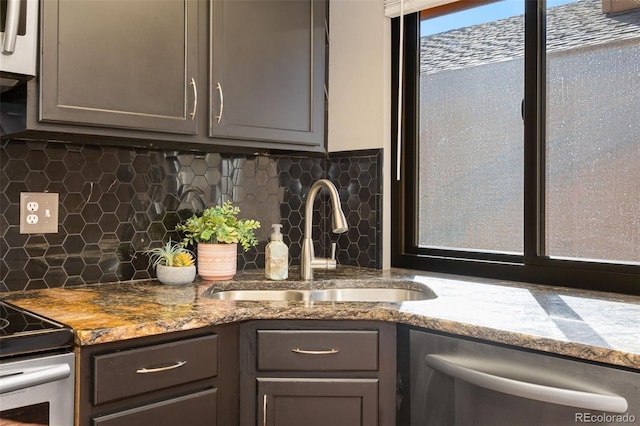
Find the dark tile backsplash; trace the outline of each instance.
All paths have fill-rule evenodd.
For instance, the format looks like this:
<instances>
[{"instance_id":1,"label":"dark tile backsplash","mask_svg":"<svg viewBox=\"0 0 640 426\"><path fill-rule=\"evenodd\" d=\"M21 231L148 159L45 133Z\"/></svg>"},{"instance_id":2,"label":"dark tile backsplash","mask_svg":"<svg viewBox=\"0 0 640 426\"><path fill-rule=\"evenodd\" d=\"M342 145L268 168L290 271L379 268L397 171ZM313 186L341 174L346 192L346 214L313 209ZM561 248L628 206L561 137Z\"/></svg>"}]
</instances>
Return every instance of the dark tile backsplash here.
<instances>
[{"instance_id":1,"label":"dark tile backsplash","mask_svg":"<svg viewBox=\"0 0 640 426\"><path fill-rule=\"evenodd\" d=\"M140 251L181 236L174 231L175 225L196 211L229 200L241 209L240 217L259 220L262 225L258 232L260 244L239 257L238 269L255 269L264 267L264 250L272 223L282 223L285 242L289 245L291 264L298 265L304 226L304 205L309 188L317 179L327 178L337 186L350 229L344 234L337 235L330 232L330 205L325 192L320 192L315 204L312 230L317 256L328 256L332 241L336 243L338 264L379 268L381 264L381 179L382 155L380 150L356 151L330 154L328 158L304 158L292 156L241 155L164 151L15 140L6 140L0 147L0 291L6 291L79 285L150 278L153 271L148 267L148 258ZM55 234L19 234L19 200L21 192L59 192L59 232Z\"/></svg>"}]
</instances>

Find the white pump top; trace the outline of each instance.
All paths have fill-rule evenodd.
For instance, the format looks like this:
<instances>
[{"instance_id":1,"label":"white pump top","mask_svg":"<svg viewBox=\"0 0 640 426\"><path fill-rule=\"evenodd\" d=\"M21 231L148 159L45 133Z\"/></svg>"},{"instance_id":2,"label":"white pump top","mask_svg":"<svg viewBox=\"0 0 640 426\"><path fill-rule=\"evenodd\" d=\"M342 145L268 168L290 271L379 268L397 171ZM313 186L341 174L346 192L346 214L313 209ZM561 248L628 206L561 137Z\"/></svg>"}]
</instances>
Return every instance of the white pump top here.
<instances>
[{"instance_id":1,"label":"white pump top","mask_svg":"<svg viewBox=\"0 0 640 426\"><path fill-rule=\"evenodd\" d=\"M272 232L270 235L270 240L273 241L283 241L283 236L281 233L282 224L272 224Z\"/></svg>"}]
</instances>

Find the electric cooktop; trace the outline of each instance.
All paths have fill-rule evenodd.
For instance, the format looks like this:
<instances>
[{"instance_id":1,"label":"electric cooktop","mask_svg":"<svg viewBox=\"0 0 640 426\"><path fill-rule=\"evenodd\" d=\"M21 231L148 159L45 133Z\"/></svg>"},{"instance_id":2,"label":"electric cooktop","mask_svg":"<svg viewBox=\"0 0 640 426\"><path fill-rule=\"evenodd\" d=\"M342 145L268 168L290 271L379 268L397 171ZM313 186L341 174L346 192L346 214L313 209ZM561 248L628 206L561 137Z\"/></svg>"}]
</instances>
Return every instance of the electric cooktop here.
<instances>
[{"instance_id":1,"label":"electric cooktop","mask_svg":"<svg viewBox=\"0 0 640 426\"><path fill-rule=\"evenodd\" d=\"M29 354L35 354L73 347L74 334L72 329L66 325L55 322L2 301L0 301L0 359Z\"/></svg>"}]
</instances>

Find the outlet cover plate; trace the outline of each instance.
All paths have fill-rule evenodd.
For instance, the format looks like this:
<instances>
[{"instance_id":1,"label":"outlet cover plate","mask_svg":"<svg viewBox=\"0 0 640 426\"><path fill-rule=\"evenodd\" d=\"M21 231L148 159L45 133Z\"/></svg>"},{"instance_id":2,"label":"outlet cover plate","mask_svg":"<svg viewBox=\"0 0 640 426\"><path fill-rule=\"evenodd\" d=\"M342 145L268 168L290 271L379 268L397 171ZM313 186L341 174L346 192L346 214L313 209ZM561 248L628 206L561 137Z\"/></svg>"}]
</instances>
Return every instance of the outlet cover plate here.
<instances>
[{"instance_id":1,"label":"outlet cover plate","mask_svg":"<svg viewBox=\"0 0 640 426\"><path fill-rule=\"evenodd\" d=\"M23 193L20 194L20 234L53 233L58 233L58 211L59 193Z\"/></svg>"}]
</instances>

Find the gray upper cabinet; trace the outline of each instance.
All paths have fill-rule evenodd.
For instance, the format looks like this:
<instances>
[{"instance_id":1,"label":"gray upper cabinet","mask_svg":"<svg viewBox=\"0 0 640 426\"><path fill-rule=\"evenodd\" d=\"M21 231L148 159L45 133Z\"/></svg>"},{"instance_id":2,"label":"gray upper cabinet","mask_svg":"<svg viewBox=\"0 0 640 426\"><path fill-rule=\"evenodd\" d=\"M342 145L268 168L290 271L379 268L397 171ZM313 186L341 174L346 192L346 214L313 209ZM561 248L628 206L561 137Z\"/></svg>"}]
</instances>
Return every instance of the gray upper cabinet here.
<instances>
[{"instance_id":1,"label":"gray upper cabinet","mask_svg":"<svg viewBox=\"0 0 640 426\"><path fill-rule=\"evenodd\" d=\"M327 2L323 0L250 0L246 1L219 0L211 2L210 105L210 137L266 142L268 147L286 147L291 144L309 151L324 152L325 124L325 71Z\"/></svg>"},{"instance_id":2,"label":"gray upper cabinet","mask_svg":"<svg viewBox=\"0 0 640 426\"><path fill-rule=\"evenodd\" d=\"M40 120L44 122L66 123L175 133L194 134L198 132L197 90L198 74L198 2L187 0L144 1L136 0L83 1L50 0L42 2L42 54L40 80Z\"/></svg>"},{"instance_id":3,"label":"gray upper cabinet","mask_svg":"<svg viewBox=\"0 0 640 426\"><path fill-rule=\"evenodd\" d=\"M327 58L327 0L101 0L97 1L41 0L40 70L38 77L2 96L2 108L13 111L11 125L4 120L0 133L19 136L85 143L105 143L129 146L148 146L171 149L218 149L226 151L268 150L325 153L326 113L325 81Z\"/></svg>"}]
</instances>

